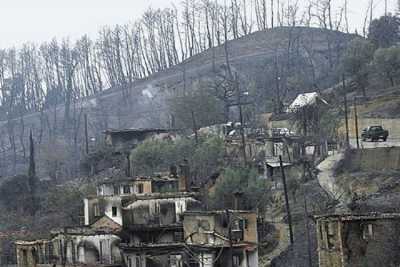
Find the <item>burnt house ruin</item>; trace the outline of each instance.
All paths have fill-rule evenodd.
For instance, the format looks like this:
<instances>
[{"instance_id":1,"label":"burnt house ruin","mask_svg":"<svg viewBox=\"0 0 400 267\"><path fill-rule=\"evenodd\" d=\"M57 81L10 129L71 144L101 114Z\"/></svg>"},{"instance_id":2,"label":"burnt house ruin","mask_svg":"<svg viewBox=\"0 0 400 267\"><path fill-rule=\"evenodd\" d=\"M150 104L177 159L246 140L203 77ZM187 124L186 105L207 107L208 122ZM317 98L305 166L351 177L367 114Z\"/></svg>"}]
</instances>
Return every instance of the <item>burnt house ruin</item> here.
<instances>
[{"instance_id":1,"label":"burnt house ruin","mask_svg":"<svg viewBox=\"0 0 400 267\"><path fill-rule=\"evenodd\" d=\"M169 129L147 128L149 129L111 129L104 131L105 137L105 141L107 145L114 148L114 150L120 151L125 150L129 150L148 139L172 139L176 138L176 131Z\"/></svg>"},{"instance_id":2,"label":"burnt house ruin","mask_svg":"<svg viewBox=\"0 0 400 267\"><path fill-rule=\"evenodd\" d=\"M167 176L143 177L130 177L115 179L108 179L98 183L96 195L84 198L84 225L51 230L51 239L28 242L22 241L16 242L18 267L35 267L44 264L54 264L58 266L79 266L83 265L102 266L152 267L167 267L198 266L218 267L227 266L231 261L228 248L232 243L235 267L257 267L257 226L255 213L240 211L229 211L229 220L224 212L203 211L203 206L198 192L191 192L190 182L186 176L187 172L187 165L183 164L179 175L175 172ZM195 236L191 226L198 225L197 218L208 221L210 234L201 231Z\"/></svg>"},{"instance_id":3,"label":"burnt house ruin","mask_svg":"<svg viewBox=\"0 0 400 267\"><path fill-rule=\"evenodd\" d=\"M319 263L319 267L350 267L389 266L399 266L400 262L398 256L400 252L400 214L384 214L372 213L374 214L354 215L334 215L316 216Z\"/></svg>"}]
</instances>

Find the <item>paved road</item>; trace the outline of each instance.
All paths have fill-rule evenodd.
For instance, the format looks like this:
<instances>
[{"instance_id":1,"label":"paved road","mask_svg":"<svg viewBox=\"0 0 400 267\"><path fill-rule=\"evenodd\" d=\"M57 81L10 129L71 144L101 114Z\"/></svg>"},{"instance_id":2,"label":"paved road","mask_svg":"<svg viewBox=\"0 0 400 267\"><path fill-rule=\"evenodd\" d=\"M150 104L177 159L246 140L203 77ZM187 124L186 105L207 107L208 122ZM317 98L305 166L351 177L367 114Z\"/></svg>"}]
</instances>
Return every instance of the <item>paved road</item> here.
<instances>
[{"instance_id":1,"label":"paved road","mask_svg":"<svg viewBox=\"0 0 400 267\"><path fill-rule=\"evenodd\" d=\"M317 168L319 171L318 176L318 180L320 185L329 195L335 199L339 199L344 193L342 189L340 187L336 186L336 182L335 177L333 171L335 166L339 161L343 159L344 155L343 153L337 153L328 157L317 166Z\"/></svg>"},{"instance_id":2,"label":"paved road","mask_svg":"<svg viewBox=\"0 0 400 267\"><path fill-rule=\"evenodd\" d=\"M396 146L400 147L400 138L388 138L386 142L381 141L381 140L377 142L366 141L362 141L361 138L359 142L360 144L360 148L367 148L386 147L391 147ZM355 148L357 147L357 143L355 138L351 138L350 141L351 146Z\"/></svg>"},{"instance_id":3,"label":"paved road","mask_svg":"<svg viewBox=\"0 0 400 267\"><path fill-rule=\"evenodd\" d=\"M348 204L350 204L352 199L348 192L343 188L339 185L333 172L335 167L344 157L344 153L337 153L328 157L317 166L318 171L319 169L318 177L318 181L320 185L331 197L340 202L335 208L336 212L342 212L346 213L349 212L348 208Z\"/></svg>"}]
</instances>

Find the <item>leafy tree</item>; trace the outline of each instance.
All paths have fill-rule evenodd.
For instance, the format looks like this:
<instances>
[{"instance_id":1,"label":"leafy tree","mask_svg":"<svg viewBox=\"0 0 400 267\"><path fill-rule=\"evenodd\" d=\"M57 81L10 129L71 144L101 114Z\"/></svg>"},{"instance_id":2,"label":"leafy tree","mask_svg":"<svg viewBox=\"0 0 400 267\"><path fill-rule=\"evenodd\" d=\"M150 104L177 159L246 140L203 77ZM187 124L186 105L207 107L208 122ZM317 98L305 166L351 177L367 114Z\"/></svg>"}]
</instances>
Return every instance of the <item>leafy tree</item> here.
<instances>
[{"instance_id":1,"label":"leafy tree","mask_svg":"<svg viewBox=\"0 0 400 267\"><path fill-rule=\"evenodd\" d=\"M374 59L373 63L376 70L382 77L390 82L391 86L395 86L396 82L396 78L400 73L400 47L395 46L388 48L381 48L376 51L374 55Z\"/></svg>"},{"instance_id":2,"label":"leafy tree","mask_svg":"<svg viewBox=\"0 0 400 267\"><path fill-rule=\"evenodd\" d=\"M202 138L201 137L197 146L193 139L182 138L175 141L167 140L149 140L140 145L131 152L130 159L134 175L152 175L154 172L165 171L172 165L180 164L184 159L188 160L191 168L191 173L192 177L204 179L208 177L219 169L222 164L221 160L224 154L224 143L221 138L214 136L212 137Z\"/></svg>"},{"instance_id":3,"label":"leafy tree","mask_svg":"<svg viewBox=\"0 0 400 267\"><path fill-rule=\"evenodd\" d=\"M32 206L29 182L29 177L25 175L20 175L12 177L5 178L0 185L0 205L7 209L10 212L25 213L29 214L32 209Z\"/></svg>"},{"instance_id":4,"label":"leafy tree","mask_svg":"<svg viewBox=\"0 0 400 267\"><path fill-rule=\"evenodd\" d=\"M400 19L395 16L389 15L387 16L383 16L378 19L373 20L370 25L369 30L368 38L375 44L379 47L387 48L396 44L400 41Z\"/></svg>"},{"instance_id":5,"label":"leafy tree","mask_svg":"<svg viewBox=\"0 0 400 267\"><path fill-rule=\"evenodd\" d=\"M43 214L58 214L57 216L64 221L64 225L79 225L79 216L83 215L83 200L87 195L96 193L95 187L92 184L82 185L83 186L76 185L60 186L52 188L46 193L42 199L41 204L41 209Z\"/></svg>"},{"instance_id":6,"label":"leafy tree","mask_svg":"<svg viewBox=\"0 0 400 267\"><path fill-rule=\"evenodd\" d=\"M357 38L351 41L342 59L343 68L344 72L352 76L355 81L358 85L362 92L365 97L366 95L366 88L368 85L368 75L369 63L372 61L375 50L374 44L367 40L359 38Z\"/></svg>"},{"instance_id":7,"label":"leafy tree","mask_svg":"<svg viewBox=\"0 0 400 267\"><path fill-rule=\"evenodd\" d=\"M190 160L191 165L193 166L193 170L194 174L197 178L203 179L208 177L215 172L218 171L219 167L224 163L222 161L224 156L225 150L224 139L217 137L212 137L204 140L201 144L197 146Z\"/></svg>"},{"instance_id":8,"label":"leafy tree","mask_svg":"<svg viewBox=\"0 0 400 267\"><path fill-rule=\"evenodd\" d=\"M172 141L160 140L148 140L141 144L136 148L132 152L130 156L131 167L135 175L151 175L155 172L167 169L170 163L174 163L174 158L177 156L174 153L174 145Z\"/></svg>"},{"instance_id":9,"label":"leafy tree","mask_svg":"<svg viewBox=\"0 0 400 267\"><path fill-rule=\"evenodd\" d=\"M211 206L218 209L225 208L233 208L234 198L234 194L238 192L242 192L242 195L239 208L249 210L262 209L269 200L269 196L266 185L266 180L258 178L257 170L245 168L226 168L222 174L215 187L215 191L210 196Z\"/></svg>"}]
</instances>

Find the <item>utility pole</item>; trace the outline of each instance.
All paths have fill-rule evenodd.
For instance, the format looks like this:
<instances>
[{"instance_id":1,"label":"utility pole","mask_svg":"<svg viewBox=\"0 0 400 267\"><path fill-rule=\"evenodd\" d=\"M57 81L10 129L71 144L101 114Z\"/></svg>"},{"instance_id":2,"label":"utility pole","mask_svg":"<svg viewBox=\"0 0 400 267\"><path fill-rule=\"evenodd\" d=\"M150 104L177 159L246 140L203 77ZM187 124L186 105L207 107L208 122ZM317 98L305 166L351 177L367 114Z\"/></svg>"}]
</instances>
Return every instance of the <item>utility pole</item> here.
<instances>
[{"instance_id":1,"label":"utility pole","mask_svg":"<svg viewBox=\"0 0 400 267\"><path fill-rule=\"evenodd\" d=\"M29 161L28 178L30 191L31 203L32 201L30 208L31 215L35 215L37 211L37 202L36 197L37 191L36 189L37 185L36 180L37 182L36 175L35 154L34 145L33 134L31 129L30 132L29 136L30 146L30 152Z\"/></svg>"},{"instance_id":2,"label":"utility pole","mask_svg":"<svg viewBox=\"0 0 400 267\"><path fill-rule=\"evenodd\" d=\"M88 117L86 113L85 113L84 117L85 129L85 150L87 156L89 153L89 147L88 130Z\"/></svg>"},{"instance_id":3,"label":"utility pole","mask_svg":"<svg viewBox=\"0 0 400 267\"><path fill-rule=\"evenodd\" d=\"M346 136L346 145L348 148L350 144L349 137L349 132L348 115L348 111L347 98L347 94L345 82L345 78L343 74L342 80L344 95L344 102L345 114L345 118Z\"/></svg>"},{"instance_id":4,"label":"utility pole","mask_svg":"<svg viewBox=\"0 0 400 267\"><path fill-rule=\"evenodd\" d=\"M304 216L306 231L307 243L308 257L309 267L312 267L312 252L310 240L311 240L310 235L310 229L308 219L308 209L306 196L305 191L303 195L304 201Z\"/></svg>"},{"instance_id":5,"label":"utility pole","mask_svg":"<svg viewBox=\"0 0 400 267\"><path fill-rule=\"evenodd\" d=\"M282 178L283 182L285 199L287 215L288 217L289 230L290 238L290 243L292 244L294 243L293 232L291 216L290 209L288 194L287 189L286 179L284 169L283 167L282 156L279 156L281 172L282 174Z\"/></svg>"},{"instance_id":6,"label":"utility pole","mask_svg":"<svg viewBox=\"0 0 400 267\"><path fill-rule=\"evenodd\" d=\"M278 57L276 55L275 57L274 66L275 70L275 74L276 98L275 104L276 106L276 111L274 111L278 114L281 114L282 109L281 108L281 104L280 87L280 81L278 61Z\"/></svg>"},{"instance_id":7,"label":"utility pole","mask_svg":"<svg viewBox=\"0 0 400 267\"><path fill-rule=\"evenodd\" d=\"M388 9L388 5L387 0L385 0L385 17L387 17L388 11L387 13Z\"/></svg>"},{"instance_id":8,"label":"utility pole","mask_svg":"<svg viewBox=\"0 0 400 267\"><path fill-rule=\"evenodd\" d=\"M372 22L373 18L374 0L370 0L370 25Z\"/></svg>"},{"instance_id":9,"label":"utility pole","mask_svg":"<svg viewBox=\"0 0 400 267\"><path fill-rule=\"evenodd\" d=\"M192 120L193 130L193 131L195 135L195 142L197 146L198 144L198 132L197 125L194 112L192 109L191 114Z\"/></svg>"},{"instance_id":10,"label":"utility pole","mask_svg":"<svg viewBox=\"0 0 400 267\"><path fill-rule=\"evenodd\" d=\"M274 26L274 0L271 0L271 27L273 30Z\"/></svg>"},{"instance_id":11,"label":"utility pole","mask_svg":"<svg viewBox=\"0 0 400 267\"><path fill-rule=\"evenodd\" d=\"M240 202L242 195L243 197L243 192L239 191L235 191L233 195L234 195L234 209L236 210L240 210Z\"/></svg>"},{"instance_id":12,"label":"utility pole","mask_svg":"<svg viewBox=\"0 0 400 267\"><path fill-rule=\"evenodd\" d=\"M357 144L357 149L360 149L359 138L358 121L357 107L356 102L356 98L354 98L354 115L355 125L355 129Z\"/></svg>"},{"instance_id":13,"label":"utility pole","mask_svg":"<svg viewBox=\"0 0 400 267\"><path fill-rule=\"evenodd\" d=\"M244 129L244 123L242 107L241 99L241 95L239 82L237 73L235 73L235 84L237 92L238 103L239 111L240 126L240 130L242 145L242 151L243 155L244 165L247 166L246 146L246 143Z\"/></svg>"},{"instance_id":14,"label":"utility pole","mask_svg":"<svg viewBox=\"0 0 400 267\"><path fill-rule=\"evenodd\" d=\"M230 212L227 208L226 211L226 212L228 224L228 229L229 247L229 254L230 264L231 262L230 267L234 267L233 253L233 249L232 232L232 225Z\"/></svg>"}]
</instances>

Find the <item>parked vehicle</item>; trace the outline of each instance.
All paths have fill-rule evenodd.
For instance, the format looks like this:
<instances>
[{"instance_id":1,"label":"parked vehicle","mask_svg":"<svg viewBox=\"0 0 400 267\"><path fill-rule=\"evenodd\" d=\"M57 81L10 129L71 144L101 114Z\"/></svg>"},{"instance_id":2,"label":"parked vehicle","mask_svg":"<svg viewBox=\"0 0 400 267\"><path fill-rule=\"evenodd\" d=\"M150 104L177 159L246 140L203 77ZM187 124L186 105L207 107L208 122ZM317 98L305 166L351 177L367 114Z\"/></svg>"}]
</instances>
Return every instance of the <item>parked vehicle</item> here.
<instances>
[{"instance_id":1,"label":"parked vehicle","mask_svg":"<svg viewBox=\"0 0 400 267\"><path fill-rule=\"evenodd\" d=\"M382 139L384 141L386 141L389 135L389 134L388 130L386 130L381 126L370 126L367 128L363 129L363 131L361 135L363 141L366 141L367 139L371 139L371 141L377 141L380 139Z\"/></svg>"}]
</instances>

